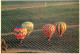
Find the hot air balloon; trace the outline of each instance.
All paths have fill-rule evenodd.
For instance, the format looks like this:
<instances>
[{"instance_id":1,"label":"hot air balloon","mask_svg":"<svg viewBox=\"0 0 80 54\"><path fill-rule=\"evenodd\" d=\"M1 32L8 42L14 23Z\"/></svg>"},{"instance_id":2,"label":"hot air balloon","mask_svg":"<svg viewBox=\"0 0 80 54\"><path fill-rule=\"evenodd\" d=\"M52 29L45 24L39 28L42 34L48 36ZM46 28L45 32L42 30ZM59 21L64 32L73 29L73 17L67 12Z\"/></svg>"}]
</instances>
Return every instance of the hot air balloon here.
<instances>
[{"instance_id":1,"label":"hot air balloon","mask_svg":"<svg viewBox=\"0 0 80 54\"><path fill-rule=\"evenodd\" d=\"M66 24L63 22L57 22L59 23L55 23L55 24L56 31L59 35L61 39L62 34L66 31Z\"/></svg>"},{"instance_id":2,"label":"hot air balloon","mask_svg":"<svg viewBox=\"0 0 80 54\"><path fill-rule=\"evenodd\" d=\"M31 22L25 22L21 24L23 25L22 26L26 28L27 28L27 34L29 38L29 35L32 31L34 27L33 23Z\"/></svg>"},{"instance_id":3,"label":"hot air balloon","mask_svg":"<svg viewBox=\"0 0 80 54\"><path fill-rule=\"evenodd\" d=\"M43 27L43 31L48 38L49 38L48 40L49 42L51 37L55 31L55 29L54 25L50 24L45 24Z\"/></svg>"},{"instance_id":4,"label":"hot air balloon","mask_svg":"<svg viewBox=\"0 0 80 54\"><path fill-rule=\"evenodd\" d=\"M24 39L25 38L27 33L27 29L25 27L19 26L15 28L14 31L14 35L15 35L17 39L19 39L22 44L22 39Z\"/></svg>"}]
</instances>

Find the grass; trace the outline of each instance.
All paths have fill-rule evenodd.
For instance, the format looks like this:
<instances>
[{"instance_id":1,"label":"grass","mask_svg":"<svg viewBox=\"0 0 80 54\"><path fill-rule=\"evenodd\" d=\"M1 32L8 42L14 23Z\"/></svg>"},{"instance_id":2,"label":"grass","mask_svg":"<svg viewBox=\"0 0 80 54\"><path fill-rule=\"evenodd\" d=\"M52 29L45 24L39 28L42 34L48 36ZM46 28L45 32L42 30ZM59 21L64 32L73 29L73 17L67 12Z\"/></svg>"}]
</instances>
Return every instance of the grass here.
<instances>
[{"instance_id":1,"label":"grass","mask_svg":"<svg viewBox=\"0 0 80 54\"><path fill-rule=\"evenodd\" d=\"M79 24L79 9L78 4L73 4L75 5L69 5L65 6L67 5L57 6L53 6L38 8L24 9L10 10L6 11L2 11L2 13L1 18L2 16L1 20L2 24L1 25L2 31L0 32L4 33L8 32L12 32L16 26L21 26L22 23L26 21L30 21L33 22L34 26L35 26L34 29L41 29L44 24L48 24L49 23L53 24L57 22L63 21L64 22L68 25L74 25ZM74 20L75 18L75 22Z\"/></svg>"},{"instance_id":2,"label":"grass","mask_svg":"<svg viewBox=\"0 0 80 54\"><path fill-rule=\"evenodd\" d=\"M53 53L55 48L55 51L60 52L58 51L62 52L60 51L64 52L69 53L78 53L79 51L79 40L78 42L79 38L79 30L78 32L79 28L80 27L77 27L73 28L67 28L66 32L63 34L61 40L59 37L57 33L56 34L56 31L52 37L50 42L49 43L47 37L45 40L44 38L46 37L44 33L42 32L44 31L33 32L31 33L29 38L25 37L23 40L23 44L20 44L18 39L15 39L17 38L13 35L2 36L2 37L6 42L8 44L8 48L20 48L24 49L22 48L27 49L32 49L36 50L34 49L42 50L53 51Z\"/></svg>"},{"instance_id":3,"label":"grass","mask_svg":"<svg viewBox=\"0 0 80 54\"><path fill-rule=\"evenodd\" d=\"M78 5L80 4L70 4L72 5L68 5L54 6L43 7L37 8L21 9L11 10L5 11L1 11L2 15L1 13L1 33L6 33L13 32L15 27L17 26L21 26L22 23L26 21L30 21L33 22L34 26L34 30L36 29L40 29L44 26L43 25L50 23L51 24L56 24L54 23L62 21L64 22L68 25L78 25L79 23L79 7ZM25 37L24 41L23 39L23 44L18 43L19 40L13 35L9 35L1 36L1 38L5 39L6 43L8 44L8 48L20 48L33 49L46 50L52 52L54 52L55 49L56 52L60 52L73 53L78 53L79 51L79 27L74 27L72 28L67 28L66 32L64 33L61 39L59 37L55 31L54 35L52 37L50 42L47 41L47 38L45 39L44 38L46 37L44 33L42 32L44 31L33 32L31 33L29 38ZM41 40L43 39L45 40Z\"/></svg>"},{"instance_id":4,"label":"grass","mask_svg":"<svg viewBox=\"0 0 80 54\"><path fill-rule=\"evenodd\" d=\"M39 5L37 6L41 5L45 5L45 1L4 1L6 2L2 1L1 4L1 6L2 4L1 9L12 8L25 7L36 6ZM53 4L58 3L67 2L65 1L46 1L47 3L47 5L55 3ZM73 1L66 1L68 2L66 3L71 2L75 2ZM77 0L76 2L78 2Z\"/></svg>"}]
</instances>

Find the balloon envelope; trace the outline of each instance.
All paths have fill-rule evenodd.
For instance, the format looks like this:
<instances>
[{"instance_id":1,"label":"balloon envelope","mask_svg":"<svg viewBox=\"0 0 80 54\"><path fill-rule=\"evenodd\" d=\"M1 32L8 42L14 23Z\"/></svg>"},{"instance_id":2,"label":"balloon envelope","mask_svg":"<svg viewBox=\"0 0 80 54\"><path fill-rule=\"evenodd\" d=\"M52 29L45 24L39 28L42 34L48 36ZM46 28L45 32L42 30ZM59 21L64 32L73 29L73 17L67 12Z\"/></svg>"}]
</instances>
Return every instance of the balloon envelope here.
<instances>
[{"instance_id":1,"label":"balloon envelope","mask_svg":"<svg viewBox=\"0 0 80 54\"><path fill-rule=\"evenodd\" d=\"M66 28L66 24L63 22L59 22L55 24L56 31L59 35L61 39L62 34L65 32Z\"/></svg>"},{"instance_id":2,"label":"balloon envelope","mask_svg":"<svg viewBox=\"0 0 80 54\"><path fill-rule=\"evenodd\" d=\"M24 39L27 33L27 29L25 27L19 26L14 29L14 34L16 37L16 38L20 39Z\"/></svg>"},{"instance_id":3,"label":"balloon envelope","mask_svg":"<svg viewBox=\"0 0 80 54\"><path fill-rule=\"evenodd\" d=\"M55 30L55 29L54 25L50 24L45 24L43 27L43 31L47 37L49 37L48 41L50 41L50 39L53 34Z\"/></svg>"},{"instance_id":4,"label":"balloon envelope","mask_svg":"<svg viewBox=\"0 0 80 54\"><path fill-rule=\"evenodd\" d=\"M25 22L21 24L23 25L22 26L26 28L27 28L27 35L29 35L32 31L34 27L34 26L32 22Z\"/></svg>"}]
</instances>

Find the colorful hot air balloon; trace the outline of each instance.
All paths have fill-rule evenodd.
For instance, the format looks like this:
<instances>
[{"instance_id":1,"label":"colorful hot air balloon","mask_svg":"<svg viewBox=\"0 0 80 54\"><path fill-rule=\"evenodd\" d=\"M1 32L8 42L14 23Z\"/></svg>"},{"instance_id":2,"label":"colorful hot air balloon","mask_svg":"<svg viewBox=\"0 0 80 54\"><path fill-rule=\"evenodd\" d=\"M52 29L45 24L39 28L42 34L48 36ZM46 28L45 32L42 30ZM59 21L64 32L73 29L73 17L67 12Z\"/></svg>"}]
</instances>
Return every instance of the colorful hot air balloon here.
<instances>
[{"instance_id":1,"label":"colorful hot air balloon","mask_svg":"<svg viewBox=\"0 0 80 54\"><path fill-rule=\"evenodd\" d=\"M50 24L45 24L43 27L43 31L47 37L49 37L48 41L50 41L50 39L53 34L55 30L55 29L54 25Z\"/></svg>"},{"instance_id":2,"label":"colorful hot air balloon","mask_svg":"<svg viewBox=\"0 0 80 54\"><path fill-rule=\"evenodd\" d=\"M21 39L24 39L27 33L27 29L25 27L19 26L14 29L14 34L16 37L17 38L21 41L23 40Z\"/></svg>"},{"instance_id":3,"label":"colorful hot air balloon","mask_svg":"<svg viewBox=\"0 0 80 54\"><path fill-rule=\"evenodd\" d=\"M62 34L65 32L66 28L66 24L63 22L59 22L55 24L56 31L59 35L61 39Z\"/></svg>"},{"instance_id":4,"label":"colorful hot air balloon","mask_svg":"<svg viewBox=\"0 0 80 54\"><path fill-rule=\"evenodd\" d=\"M31 22L25 22L21 24L23 25L22 26L26 28L27 28L27 34L29 38L29 35L32 31L34 27L33 23Z\"/></svg>"}]
</instances>

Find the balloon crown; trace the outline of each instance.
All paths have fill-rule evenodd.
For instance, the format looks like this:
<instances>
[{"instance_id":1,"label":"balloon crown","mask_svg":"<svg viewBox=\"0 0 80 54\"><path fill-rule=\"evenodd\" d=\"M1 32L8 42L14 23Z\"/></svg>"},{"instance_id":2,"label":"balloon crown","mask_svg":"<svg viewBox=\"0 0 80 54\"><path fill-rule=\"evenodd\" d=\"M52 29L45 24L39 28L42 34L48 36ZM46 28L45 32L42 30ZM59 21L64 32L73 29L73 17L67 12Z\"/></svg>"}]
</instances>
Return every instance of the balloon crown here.
<instances>
[{"instance_id":1,"label":"balloon crown","mask_svg":"<svg viewBox=\"0 0 80 54\"><path fill-rule=\"evenodd\" d=\"M15 27L19 29L20 28L25 28L21 26L17 26L19 27Z\"/></svg>"}]
</instances>

